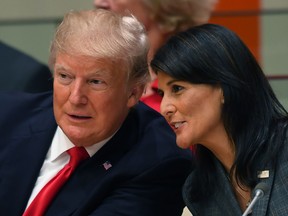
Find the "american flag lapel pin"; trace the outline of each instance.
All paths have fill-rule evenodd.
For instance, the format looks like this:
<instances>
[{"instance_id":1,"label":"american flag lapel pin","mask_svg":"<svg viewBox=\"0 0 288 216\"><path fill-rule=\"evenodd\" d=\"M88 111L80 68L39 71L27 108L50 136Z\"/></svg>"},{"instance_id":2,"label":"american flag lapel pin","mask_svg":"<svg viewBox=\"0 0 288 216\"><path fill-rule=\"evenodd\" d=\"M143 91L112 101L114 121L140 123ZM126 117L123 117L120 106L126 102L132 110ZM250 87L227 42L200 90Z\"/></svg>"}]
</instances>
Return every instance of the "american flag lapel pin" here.
<instances>
[{"instance_id":1,"label":"american flag lapel pin","mask_svg":"<svg viewBox=\"0 0 288 216\"><path fill-rule=\"evenodd\" d=\"M105 170L107 170L111 168L112 167L112 163L111 165L110 161L106 161L106 162L102 164Z\"/></svg>"}]
</instances>

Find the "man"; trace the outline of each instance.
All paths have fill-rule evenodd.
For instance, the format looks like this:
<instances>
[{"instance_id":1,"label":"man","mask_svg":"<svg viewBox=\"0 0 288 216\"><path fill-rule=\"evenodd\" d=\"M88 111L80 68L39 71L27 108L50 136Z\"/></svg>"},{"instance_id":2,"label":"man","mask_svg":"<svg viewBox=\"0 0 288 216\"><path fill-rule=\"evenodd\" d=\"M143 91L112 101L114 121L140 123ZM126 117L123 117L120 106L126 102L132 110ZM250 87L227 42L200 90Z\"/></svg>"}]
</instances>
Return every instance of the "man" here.
<instances>
[{"instance_id":1,"label":"man","mask_svg":"<svg viewBox=\"0 0 288 216\"><path fill-rule=\"evenodd\" d=\"M10 46L0 41L0 66L1 70L0 75L0 90L8 90L23 91L32 93L37 92L42 92L52 90L53 86L52 75L49 69L46 65L42 64L31 57Z\"/></svg>"},{"instance_id":2,"label":"man","mask_svg":"<svg viewBox=\"0 0 288 216\"><path fill-rule=\"evenodd\" d=\"M0 128L0 215L44 215L59 216L72 215L76 216L92 215L103 216L107 215L148 216L170 216L181 215L184 206L181 196L181 187L190 170L191 164L191 152L176 147L174 134L162 116L139 101L149 76L147 68L147 38L143 27L134 17L117 15L112 12L99 9L95 10L68 13L58 28L52 45L49 62L54 72L54 92L33 95L21 94L0 94L1 105ZM84 158L76 168L74 150L81 151L76 158Z\"/></svg>"}]
</instances>

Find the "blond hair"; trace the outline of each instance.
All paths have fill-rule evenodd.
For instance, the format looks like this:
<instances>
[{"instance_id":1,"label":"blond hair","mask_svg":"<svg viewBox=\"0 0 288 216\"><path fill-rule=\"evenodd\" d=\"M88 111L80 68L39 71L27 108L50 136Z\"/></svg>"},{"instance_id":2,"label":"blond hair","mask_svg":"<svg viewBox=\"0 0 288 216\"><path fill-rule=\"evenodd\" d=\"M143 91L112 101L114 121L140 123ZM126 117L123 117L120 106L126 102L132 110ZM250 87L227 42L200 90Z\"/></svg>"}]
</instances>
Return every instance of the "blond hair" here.
<instances>
[{"instance_id":1,"label":"blond hair","mask_svg":"<svg viewBox=\"0 0 288 216\"><path fill-rule=\"evenodd\" d=\"M79 11L72 11L66 14L63 20L56 30L50 49L49 65L52 70L55 63L56 57L58 53L65 53L71 55L80 55L94 57L97 59L102 59L111 60L113 63L119 61L125 65L127 70L129 79L144 84L148 81L149 77L147 66L148 41L145 30L141 23L134 17L130 15L123 16L110 11L99 9L93 9L95 10Z\"/></svg>"},{"instance_id":2,"label":"blond hair","mask_svg":"<svg viewBox=\"0 0 288 216\"><path fill-rule=\"evenodd\" d=\"M173 33L185 30L190 27L200 25L206 23L209 19L212 11L217 1L218 0L141 0L151 13L150 15L153 20L158 23L162 30L167 33Z\"/></svg>"}]
</instances>

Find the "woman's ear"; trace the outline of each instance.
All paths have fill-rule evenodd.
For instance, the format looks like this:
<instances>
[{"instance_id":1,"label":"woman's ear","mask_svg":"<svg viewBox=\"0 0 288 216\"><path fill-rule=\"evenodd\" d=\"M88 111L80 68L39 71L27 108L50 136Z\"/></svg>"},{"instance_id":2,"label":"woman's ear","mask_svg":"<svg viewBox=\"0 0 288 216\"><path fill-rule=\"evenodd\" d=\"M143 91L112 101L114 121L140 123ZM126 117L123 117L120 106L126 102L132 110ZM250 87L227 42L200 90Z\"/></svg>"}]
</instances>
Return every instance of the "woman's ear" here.
<instances>
[{"instance_id":1,"label":"woman's ear","mask_svg":"<svg viewBox=\"0 0 288 216\"><path fill-rule=\"evenodd\" d=\"M221 102L221 104L224 104L225 102L223 91L222 87L221 89L220 87L221 94L221 98L220 96Z\"/></svg>"}]
</instances>

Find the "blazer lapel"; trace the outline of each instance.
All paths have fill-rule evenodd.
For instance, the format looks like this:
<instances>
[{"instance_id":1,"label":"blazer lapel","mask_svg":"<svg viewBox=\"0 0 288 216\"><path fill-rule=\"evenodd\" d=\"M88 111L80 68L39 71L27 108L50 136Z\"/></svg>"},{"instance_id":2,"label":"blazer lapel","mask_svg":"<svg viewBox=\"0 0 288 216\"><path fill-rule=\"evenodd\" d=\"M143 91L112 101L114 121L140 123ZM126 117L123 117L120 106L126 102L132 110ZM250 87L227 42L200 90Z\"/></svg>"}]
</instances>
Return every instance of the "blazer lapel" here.
<instances>
[{"instance_id":1,"label":"blazer lapel","mask_svg":"<svg viewBox=\"0 0 288 216\"><path fill-rule=\"evenodd\" d=\"M198 184L196 180L197 178L192 174L188 178L183 189L184 191L184 198L188 208L189 208L193 215L194 216L199 216L203 215L208 216L221 216L225 215L227 216L242 215L242 212L235 197L230 183L228 179L225 171L220 162L214 157L214 163L216 168L215 171L215 179L218 183L216 188L214 188L214 192L211 192L211 195L202 201L200 202L196 202L190 203L188 198L186 198L190 196L189 191L185 191L189 187L186 185L192 185L192 187Z\"/></svg>"},{"instance_id":2,"label":"blazer lapel","mask_svg":"<svg viewBox=\"0 0 288 216\"><path fill-rule=\"evenodd\" d=\"M217 171L217 175L222 183L216 190L216 193L212 195L212 199L214 203L212 201L210 208L212 209L214 208L212 216L219 215L242 215L243 213L239 206L230 183L227 177L227 175L224 169L218 160L215 158L216 169ZM259 169L259 172L269 170L269 177L259 175L259 181L258 183L262 182L267 185L268 189L264 197L263 197L257 201L252 209L253 215L262 216L266 215L270 198L272 185L273 185L275 173L270 165L263 169ZM214 213L218 207L218 210L220 205L220 209L219 214ZM254 195L251 193L251 197L253 200Z\"/></svg>"},{"instance_id":3,"label":"blazer lapel","mask_svg":"<svg viewBox=\"0 0 288 216\"><path fill-rule=\"evenodd\" d=\"M220 162L215 158L214 159L216 166L216 170L218 178L219 185L220 186L216 188L216 192L213 199L216 200L215 204L217 205L214 207L219 209L219 215L229 215L233 216L236 215L240 215L243 213L242 212L234 194L231 184L228 177L227 178L227 173L224 169Z\"/></svg>"}]
</instances>

